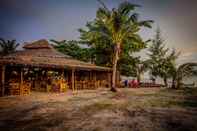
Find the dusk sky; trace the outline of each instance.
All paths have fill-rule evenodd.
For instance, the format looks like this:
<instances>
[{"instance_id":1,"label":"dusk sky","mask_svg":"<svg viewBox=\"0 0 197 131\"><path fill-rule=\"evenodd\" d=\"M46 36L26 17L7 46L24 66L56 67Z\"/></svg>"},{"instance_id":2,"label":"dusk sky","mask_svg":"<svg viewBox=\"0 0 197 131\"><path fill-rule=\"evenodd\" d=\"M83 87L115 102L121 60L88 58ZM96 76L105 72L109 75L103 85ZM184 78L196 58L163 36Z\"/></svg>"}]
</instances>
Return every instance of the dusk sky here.
<instances>
[{"instance_id":1,"label":"dusk sky","mask_svg":"<svg viewBox=\"0 0 197 131\"><path fill-rule=\"evenodd\" d=\"M7 39L15 39L21 43L25 42L29 42L45 38L45 39L70 40L74 40L79 39L79 33L77 30L85 26L86 22L91 20L95 18L96 11L99 6L98 0L0 0L0 37ZM154 36L155 30L158 25L161 28L166 45L171 48L172 47L182 52L178 62L181 63L186 62L193 61L197 62L197 0L128 0L134 3L140 4L142 7L137 10L140 14L142 19L150 19L155 21L153 29L146 29L141 32L144 39L145 40ZM122 0L102 0L110 7L116 7Z\"/></svg>"}]
</instances>

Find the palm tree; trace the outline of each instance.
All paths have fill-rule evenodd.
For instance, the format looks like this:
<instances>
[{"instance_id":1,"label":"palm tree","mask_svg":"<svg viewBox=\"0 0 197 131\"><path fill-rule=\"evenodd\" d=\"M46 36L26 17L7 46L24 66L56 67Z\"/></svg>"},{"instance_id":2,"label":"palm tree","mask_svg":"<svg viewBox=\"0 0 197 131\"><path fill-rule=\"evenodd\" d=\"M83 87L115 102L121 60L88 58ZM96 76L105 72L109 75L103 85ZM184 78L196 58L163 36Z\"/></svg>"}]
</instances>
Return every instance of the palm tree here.
<instances>
[{"instance_id":1,"label":"palm tree","mask_svg":"<svg viewBox=\"0 0 197 131\"><path fill-rule=\"evenodd\" d=\"M142 74L148 70L149 68L149 64L150 64L148 60L144 61L139 61L139 63L137 63L137 68L136 66L137 70L137 79L139 83L141 82L141 78Z\"/></svg>"},{"instance_id":2,"label":"palm tree","mask_svg":"<svg viewBox=\"0 0 197 131\"><path fill-rule=\"evenodd\" d=\"M113 45L112 67L113 72L112 75L112 86L111 90L116 92L116 81L117 63L119 59L122 50L121 50L126 43L135 44L144 43L140 36L139 37L138 33L142 26L146 27L151 28L151 23L154 22L150 20L144 21L139 21L138 18L138 14L133 11L140 5L136 5L131 3L127 1L122 2L118 7L119 8L114 8L111 10L108 8L106 6L101 0L98 0L101 5L101 6L97 11L97 15L96 19L92 22L88 23L87 26L89 29L89 31L81 30L79 31L86 35L82 36L83 38L88 36L91 41L104 39L110 41Z\"/></svg>"},{"instance_id":3,"label":"palm tree","mask_svg":"<svg viewBox=\"0 0 197 131\"><path fill-rule=\"evenodd\" d=\"M0 51L2 55L6 55L10 53L14 52L19 45L19 43L16 43L16 40L7 40L7 41L1 38L0 39L0 45L1 51Z\"/></svg>"},{"instance_id":4,"label":"palm tree","mask_svg":"<svg viewBox=\"0 0 197 131\"><path fill-rule=\"evenodd\" d=\"M176 70L176 88L180 88L181 86L182 81L183 77L185 77L193 75L197 75L197 69L194 67L197 67L197 63L187 63L180 65Z\"/></svg>"}]
</instances>

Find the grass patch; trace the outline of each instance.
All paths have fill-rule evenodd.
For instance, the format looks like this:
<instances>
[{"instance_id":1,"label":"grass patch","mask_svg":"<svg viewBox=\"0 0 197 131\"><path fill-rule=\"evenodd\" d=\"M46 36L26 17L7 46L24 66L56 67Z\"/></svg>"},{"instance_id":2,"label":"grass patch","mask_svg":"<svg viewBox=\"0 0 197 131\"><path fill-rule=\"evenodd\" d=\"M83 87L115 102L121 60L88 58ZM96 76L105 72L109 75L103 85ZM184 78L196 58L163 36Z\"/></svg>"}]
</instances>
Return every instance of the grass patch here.
<instances>
[{"instance_id":1,"label":"grass patch","mask_svg":"<svg viewBox=\"0 0 197 131\"><path fill-rule=\"evenodd\" d=\"M92 113L107 109L113 109L114 105L112 103L104 102L106 101L102 102L97 102L93 104L85 106L80 110L89 114L91 113L92 115Z\"/></svg>"},{"instance_id":2,"label":"grass patch","mask_svg":"<svg viewBox=\"0 0 197 131\"><path fill-rule=\"evenodd\" d=\"M175 105L183 107L193 107L193 108L197 107L197 102L195 101L189 101L185 100L187 101L170 101L169 104L171 105Z\"/></svg>"},{"instance_id":3,"label":"grass patch","mask_svg":"<svg viewBox=\"0 0 197 131\"><path fill-rule=\"evenodd\" d=\"M132 107L140 107L144 108L149 107L168 107L166 108L173 107L197 107L197 101L195 96L197 93L197 89L191 88L179 89L177 90L171 89L167 88L169 89L162 89L159 91L154 93L136 94L129 97L136 97L135 101L129 101L129 105ZM127 96L129 94L128 92Z\"/></svg>"},{"instance_id":4,"label":"grass patch","mask_svg":"<svg viewBox=\"0 0 197 131\"><path fill-rule=\"evenodd\" d=\"M162 89L157 93L164 94L169 94L184 95L193 95L197 96L197 88L187 88L173 89L167 88L169 89Z\"/></svg>"}]
</instances>

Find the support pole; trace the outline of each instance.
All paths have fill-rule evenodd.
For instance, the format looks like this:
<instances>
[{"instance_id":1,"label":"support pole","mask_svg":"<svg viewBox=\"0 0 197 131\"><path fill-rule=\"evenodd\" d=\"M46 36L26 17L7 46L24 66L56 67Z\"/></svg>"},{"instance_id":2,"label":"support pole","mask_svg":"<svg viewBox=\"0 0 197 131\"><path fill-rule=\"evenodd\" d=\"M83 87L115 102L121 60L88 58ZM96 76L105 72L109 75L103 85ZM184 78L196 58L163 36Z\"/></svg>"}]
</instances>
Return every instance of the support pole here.
<instances>
[{"instance_id":1,"label":"support pole","mask_svg":"<svg viewBox=\"0 0 197 131\"><path fill-rule=\"evenodd\" d=\"M108 72L108 79L109 87L111 88L112 83L112 79L111 72Z\"/></svg>"},{"instance_id":2,"label":"support pole","mask_svg":"<svg viewBox=\"0 0 197 131\"><path fill-rule=\"evenodd\" d=\"M64 77L64 69L62 69L62 75L61 73L63 79Z\"/></svg>"},{"instance_id":3,"label":"support pole","mask_svg":"<svg viewBox=\"0 0 197 131\"><path fill-rule=\"evenodd\" d=\"M90 81L92 81L92 71L90 71Z\"/></svg>"},{"instance_id":4,"label":"support pole","mask_svg":"<svg viewBox=\"0 0 197 131\"><path fill-rule=\"evenodd\" d=\"M96 81L97 79L96 78L96 74L97 74L95 70L93 73L93 80Z\"/></svg>"},{"instance_id":5,"label":"support pole","mask_svg":"<svg viewBox=\"0 0 197 131\"><path fill-rule=\"evenodd\" d=\"M92 71L93 75L94 87L94 89L98 88L96 78L96 71Z\"/></svg>"},{"instance_id":6,"label":"support pole","mask_svg":"<svg viewBox=\"0 0 197 131\"><path fill-rule=\"evenodd\" d=\"M23 92L23 89L22 91L23 87L23 68L21 68L20 73L20 96Z\"/></svg>"},{"instance_id":7,"label":"support pole","mask_svg":"<svg viewBox=\"0 0 197 131\"><path fill-rule=\"evenodd\" d=\"M72 89L74 92L75 88L75 70L76 69L72 68L72 73L71 77L72 85Z\"/></svg>"},{"instance_id":8,"label":"support pole","mask_svg":"<svg viewBox=\"0 0 197 131\"><path fill-rule=\"evenodd\" d=\"M2 75L1 73L2 77L1 75L2 81L1 79L2 89L2 96L4 96L5 92L5 66L2 66Z\"/></svg>"}]
</instances>

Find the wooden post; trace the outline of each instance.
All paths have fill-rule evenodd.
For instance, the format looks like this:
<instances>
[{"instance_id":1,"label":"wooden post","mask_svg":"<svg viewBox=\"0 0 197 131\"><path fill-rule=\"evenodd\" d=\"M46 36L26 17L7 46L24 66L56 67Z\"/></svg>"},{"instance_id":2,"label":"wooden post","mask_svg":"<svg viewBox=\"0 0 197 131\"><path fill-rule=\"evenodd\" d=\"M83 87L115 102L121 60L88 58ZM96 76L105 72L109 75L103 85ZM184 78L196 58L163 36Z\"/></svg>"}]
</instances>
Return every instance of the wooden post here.
<instances>
[{"instance_id":1,"label":"wooden post","mask_svg":"<svg viewBox=\"0 0 197 131\"><path fill-rule=\"evenodd\" d=\"M23 92L23 89L22 91L23 87L23 68L21 68L20 73L20 96Z\"/></svg>"},{"instance_id":2,"label":"wooden post","mask_svg":"<svg viewBox=\"0 0 197 131\"><path fill-rule=\"evenodd\" d=\"M64 78L64 69L62 69L62 78Z\"/></svg>"},{"instance_id":3,"label":"wooden post","mask_svg":"<svg viewBox=\"0 0 197 131\"><path fill-rule=\"evenodd\" d=\"M91 78L91 71L88 71L89 78L88 79L90 82Z\"/></svg>"},{"instance_id":4,"label":"wooden post","mask_svg":"<svg viewBox=\"0 0 197 131\"><path fill-rule=\"evenodd\" d=\"M111 79L112 80L111 72L108 72L108 81L110 89L111 87L112 83Z\"/></svg>"},{"instance_id":5,"label":"wooden post","mask_svg":"<svg viewBox=\"0 0 197 131\"><path fill-rule=\"evenodd\" d=\"M96 75L96 71L92 71L92 75L94 84L94 89L98 88L97 87Z\"/></svg>"},{"instance_id":6,"label":"wooden post","mask_svg":"<svg viewBox=\"0 0 197 131\"><path fill-rule=\"evenodd\" d=\"M93 80L96 81L96 71L94 71L93 74Z\"/></svg>"},{"instance_id":7,"label":"wooden post","mask_svg":"<svg viewBox=\"0 0 197 131\"><path fill-rule=\"evenodd\" d=\"M92 71L90 69L89 74L89 88L91 89L95 87L92 87L92 79L93 81L92 76Z\"/></svg>"},{"instance_id":8,"label":"wooden post","mask_svg":"<svg viewBox=\"0 0 197 131\"><path fill-rule=\"evenodd\" d=\"M1 76L2 74L1 78L2 80L1 79L2 89L2 96L4 96L5 90L5 66L2 66L2 72Z\"/></svg>"},{"instance_id":9,"label":"wooden post","mask_svg":"<svg viewBox=\"0 0 197 131\"><path fill-rule=\"evenodd\" d=\"M72 89L74 92L75 88L75 70L76 69L72 68L72 73L71 77L72 85Z\"/></svg>"}]
</instances>

